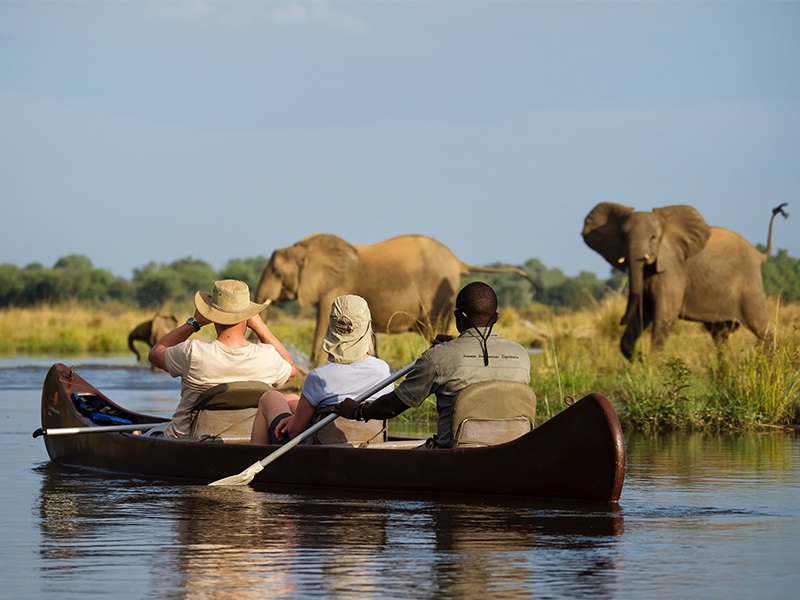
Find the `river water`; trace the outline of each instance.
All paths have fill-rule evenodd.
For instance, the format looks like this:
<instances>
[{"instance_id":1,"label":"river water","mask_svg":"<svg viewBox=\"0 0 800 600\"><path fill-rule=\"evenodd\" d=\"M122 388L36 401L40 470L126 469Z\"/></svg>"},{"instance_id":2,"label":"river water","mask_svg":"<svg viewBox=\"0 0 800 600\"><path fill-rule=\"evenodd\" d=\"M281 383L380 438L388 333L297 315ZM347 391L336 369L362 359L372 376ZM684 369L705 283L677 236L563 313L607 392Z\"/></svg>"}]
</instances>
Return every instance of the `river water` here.
<instances>
[{"instance_id":1,"label":"river water","mask_svg":"<svg viewBox=\"0 0 800 600\"><path fill-rule=\"evenodd\" d=\"M44 359L0 359L0 499L3 509L0 515L0 598L299 598L720 598L797 597L800 581L800 438L785 434L726 436L627 436L627 478L619 504L438 501L337 495L303 496L201 486L177 486L66 469L50 464L42 440L30 436L39 424L41 384L52 361ZM178 383L166 376L122 358L72 360L79 373L119 403L134 410L169 416L177 400Z\"/></svg>"}]
</instances>

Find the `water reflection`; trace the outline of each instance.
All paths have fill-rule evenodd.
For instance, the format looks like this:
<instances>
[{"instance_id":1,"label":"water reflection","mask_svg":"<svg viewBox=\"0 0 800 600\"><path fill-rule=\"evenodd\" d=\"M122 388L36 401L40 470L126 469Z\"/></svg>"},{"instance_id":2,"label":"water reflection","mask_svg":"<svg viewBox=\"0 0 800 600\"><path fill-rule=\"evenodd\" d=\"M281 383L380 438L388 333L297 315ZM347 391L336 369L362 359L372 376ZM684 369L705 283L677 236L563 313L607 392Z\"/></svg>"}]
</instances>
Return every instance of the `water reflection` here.
<instances>
[{"instance_id":1,"label":"water reflection","mask_svg":"<svg viewBox=\"0 0 800 600\"><path fill-rule=\"evenodd\" d=\"M604 573L596 586L593 582L589 588L601 593L606 572L615 568L612 550L615 537L624 533L623 521L616 506L575 504L570 510L562 505L541 505L533 509L504 506L438 505L434 511L437 558L434 567L437 592L448 597L482 597L525 598L530 596L531 584L550 575L536 572L529 558L532 551L562 551L566 553L596 551L604 557L598 562L599 571L591 565L583 565L574 571L574 596L581 595L582 581L599 572ZM569 585L570 578L563 578L564 585Z\"/></svg>"},{"instance_id":2,"label":"water reflection","mask_svg":"<svg viewBox=\"0 0 800 600\"><path fill-rule=\"evenodd\" d=\"M534 585L556 575L575 598L615 587L615 539L624 532L622 513L612 505L530 505L419 501L346 496L272 495L252 490L186 486L157 486L135 480L115 479L48 465L41 467L42 483L38 507L41 538L42 575L54 590L64 581L74 582L74 568L101 578L103 569L113 572L117 584L125 585L124 564L139 563L146 554L149 572L135 583L158 597L289 598L312 593L324 597L469 597L528 598ZM530 556L537 552L562 554L562 570L537 570Z\"/></svg>"}]
</instances>

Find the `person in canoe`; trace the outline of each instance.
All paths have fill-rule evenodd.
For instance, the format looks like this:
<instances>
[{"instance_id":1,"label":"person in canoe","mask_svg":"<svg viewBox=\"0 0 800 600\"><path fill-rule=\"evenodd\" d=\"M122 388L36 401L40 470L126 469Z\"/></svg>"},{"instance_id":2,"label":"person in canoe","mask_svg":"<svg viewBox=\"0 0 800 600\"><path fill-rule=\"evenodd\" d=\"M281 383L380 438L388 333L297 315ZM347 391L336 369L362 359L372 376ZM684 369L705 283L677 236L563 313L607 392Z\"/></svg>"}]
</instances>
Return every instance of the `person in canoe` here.
<instances>
[{"instance_id":1,"label":"person in canoe","mask_svg":"<svg viewBox=\"0 0 800 600\"><path fill-rule=\"evenodd\" d=\"M266 305L251 302L248 284L238 280L223 280L215 282L212 292L198 291L194 297L195 314L184 323L166 334L153 346L148 356L153 365L168 372L173 377L181 377L181 398L171 420L160 433L169 438L187 437L191 424L191 407L202 392L219 384L240 381L259 381L275 386L283 385L295 376L296 368L289 352L270 330L259 315ZM212 342L188 338L210 322L214 324L217 336ZM263 344L250 343L245 336L248 326L258 337ZM152 429L147 435L154 434Z\"/></svg>"},{"instance_id":2,"label":"person in canoe","mask_svg":"<svg viewBox=\"0 0 800 600\"><path fill-rule=\"evenodd\" d=\"M344 295L336 298L332 304L329 323L322 348L327 354L329 362L311 370L306 377L299 400L295 405L275 389L262 395L251 433L251 444L282 444L295 437L311 426L318 411L335 405L348 397L354 396L390 377L390 367L386 362L374 356L374 338L371 322L371 314L367 302L358 295ZM375 394L372 398L394 389L391 384Z\"/></svg>"},{"instance_id":3,"label":"person in canoe","mask_svg":"<svg viewBox=\"0 0 800 600\"><path fill-rule=\"evenodd\" d=\"M456 337L440 334L432 341L432 346L417 359L413 368L397 388L371 402L356 403L350 397L335 406L334 413L351 420L389 419L412 407L418 407L430 394L435 394L437 410L437 433L429 442L431 447L452 447L452 430L453 410L457 394L471 384L492 380L512 381L530 384L530 359L528 351L519 344L498 335L493 329L499 318L497 311L497 297L492 287L483 282L473 282L464 287L457 296L454 311L456 327L460 335Z\"/></svg>"}]
</instances>

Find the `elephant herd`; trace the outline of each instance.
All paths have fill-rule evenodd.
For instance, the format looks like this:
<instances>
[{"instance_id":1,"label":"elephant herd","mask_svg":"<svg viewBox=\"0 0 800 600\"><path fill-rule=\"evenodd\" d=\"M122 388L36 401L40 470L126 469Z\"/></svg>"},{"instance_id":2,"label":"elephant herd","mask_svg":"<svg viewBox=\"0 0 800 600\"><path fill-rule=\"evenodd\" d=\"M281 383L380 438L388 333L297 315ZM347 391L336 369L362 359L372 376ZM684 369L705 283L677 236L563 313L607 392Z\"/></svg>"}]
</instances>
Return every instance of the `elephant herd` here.
<instances>
[{"instance_id":1,"label":"elephant herd","mask_svg":"<svg viewBox=\"0 0 800 600\"><path fill-rule=\"evenodd\" d=\"M763 341L768 337L768 316L760 266L771 254L773 222L778 213L786 218L785 203L772 210L765 253L761 252L736 232L708 225L697 209L686 205L667 206L646 212L606 201L593 208L585 218L582 236L586 244L615 267L629 273L628 304L621 323L626 326L619 346L624 356L631 359L640 334L652 324L652 348L660 350L677 318L703 323L716 342L723 342L741 323ZM316 234L305 237L291 246L275 250L264 269L255 293L255 302L270 304L295 300L302 306L317 305L316 322L311 362L318 362L330 306L337 295L358 294L366 299L372 312L375 333L419 332L427 337L448 326L462 275L475 272L514 273L539 287L523 270L514 267L500 268L478 267L461 262L444 244L423 235L403 235L370 245L353 245L332 234ZM151 345L166 331L177 326L173 316L157 315L153 320L138 325L129 335L129 347L138 355L132 343L135 338Z\"/></svg>"}]
</instances>

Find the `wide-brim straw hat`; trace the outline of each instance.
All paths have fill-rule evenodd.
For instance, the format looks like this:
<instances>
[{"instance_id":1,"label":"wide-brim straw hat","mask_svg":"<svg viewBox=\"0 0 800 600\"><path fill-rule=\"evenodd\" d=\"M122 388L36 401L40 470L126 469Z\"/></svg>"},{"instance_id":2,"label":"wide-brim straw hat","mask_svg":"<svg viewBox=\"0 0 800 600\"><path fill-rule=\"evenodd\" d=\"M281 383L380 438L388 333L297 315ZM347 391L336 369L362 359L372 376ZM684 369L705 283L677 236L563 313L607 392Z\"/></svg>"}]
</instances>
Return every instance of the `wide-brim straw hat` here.
<instances>
[{"instance_id":1,"label":"wide-brim straw hat","mask_svg":"<svg viewBox=\"0 0 800 600\"><path fill-rule=\"evenodd\" d=\"M226 325L236 324L247 320L263 310L268 305L251 302L249 287L245 282L233 279L216 281L211 292L201 290L196 293L194 301L198 311L211 322Z\"/></svg>"},{"instance_id":2,"label":"wide-brim straw hat","mask_svg":"<svg viewBox=\"0 0 800 600\"><path fill-rule=\"evenodd\" d=\"M359 296L355 295L338 296L332 304L329 324L322 346L323 351L327 352L332 362L341 363L351 363L361 358L365 355L374 353L373 334L371 324L371 315L367 302Z\"/></svg>"}]
</instances>

